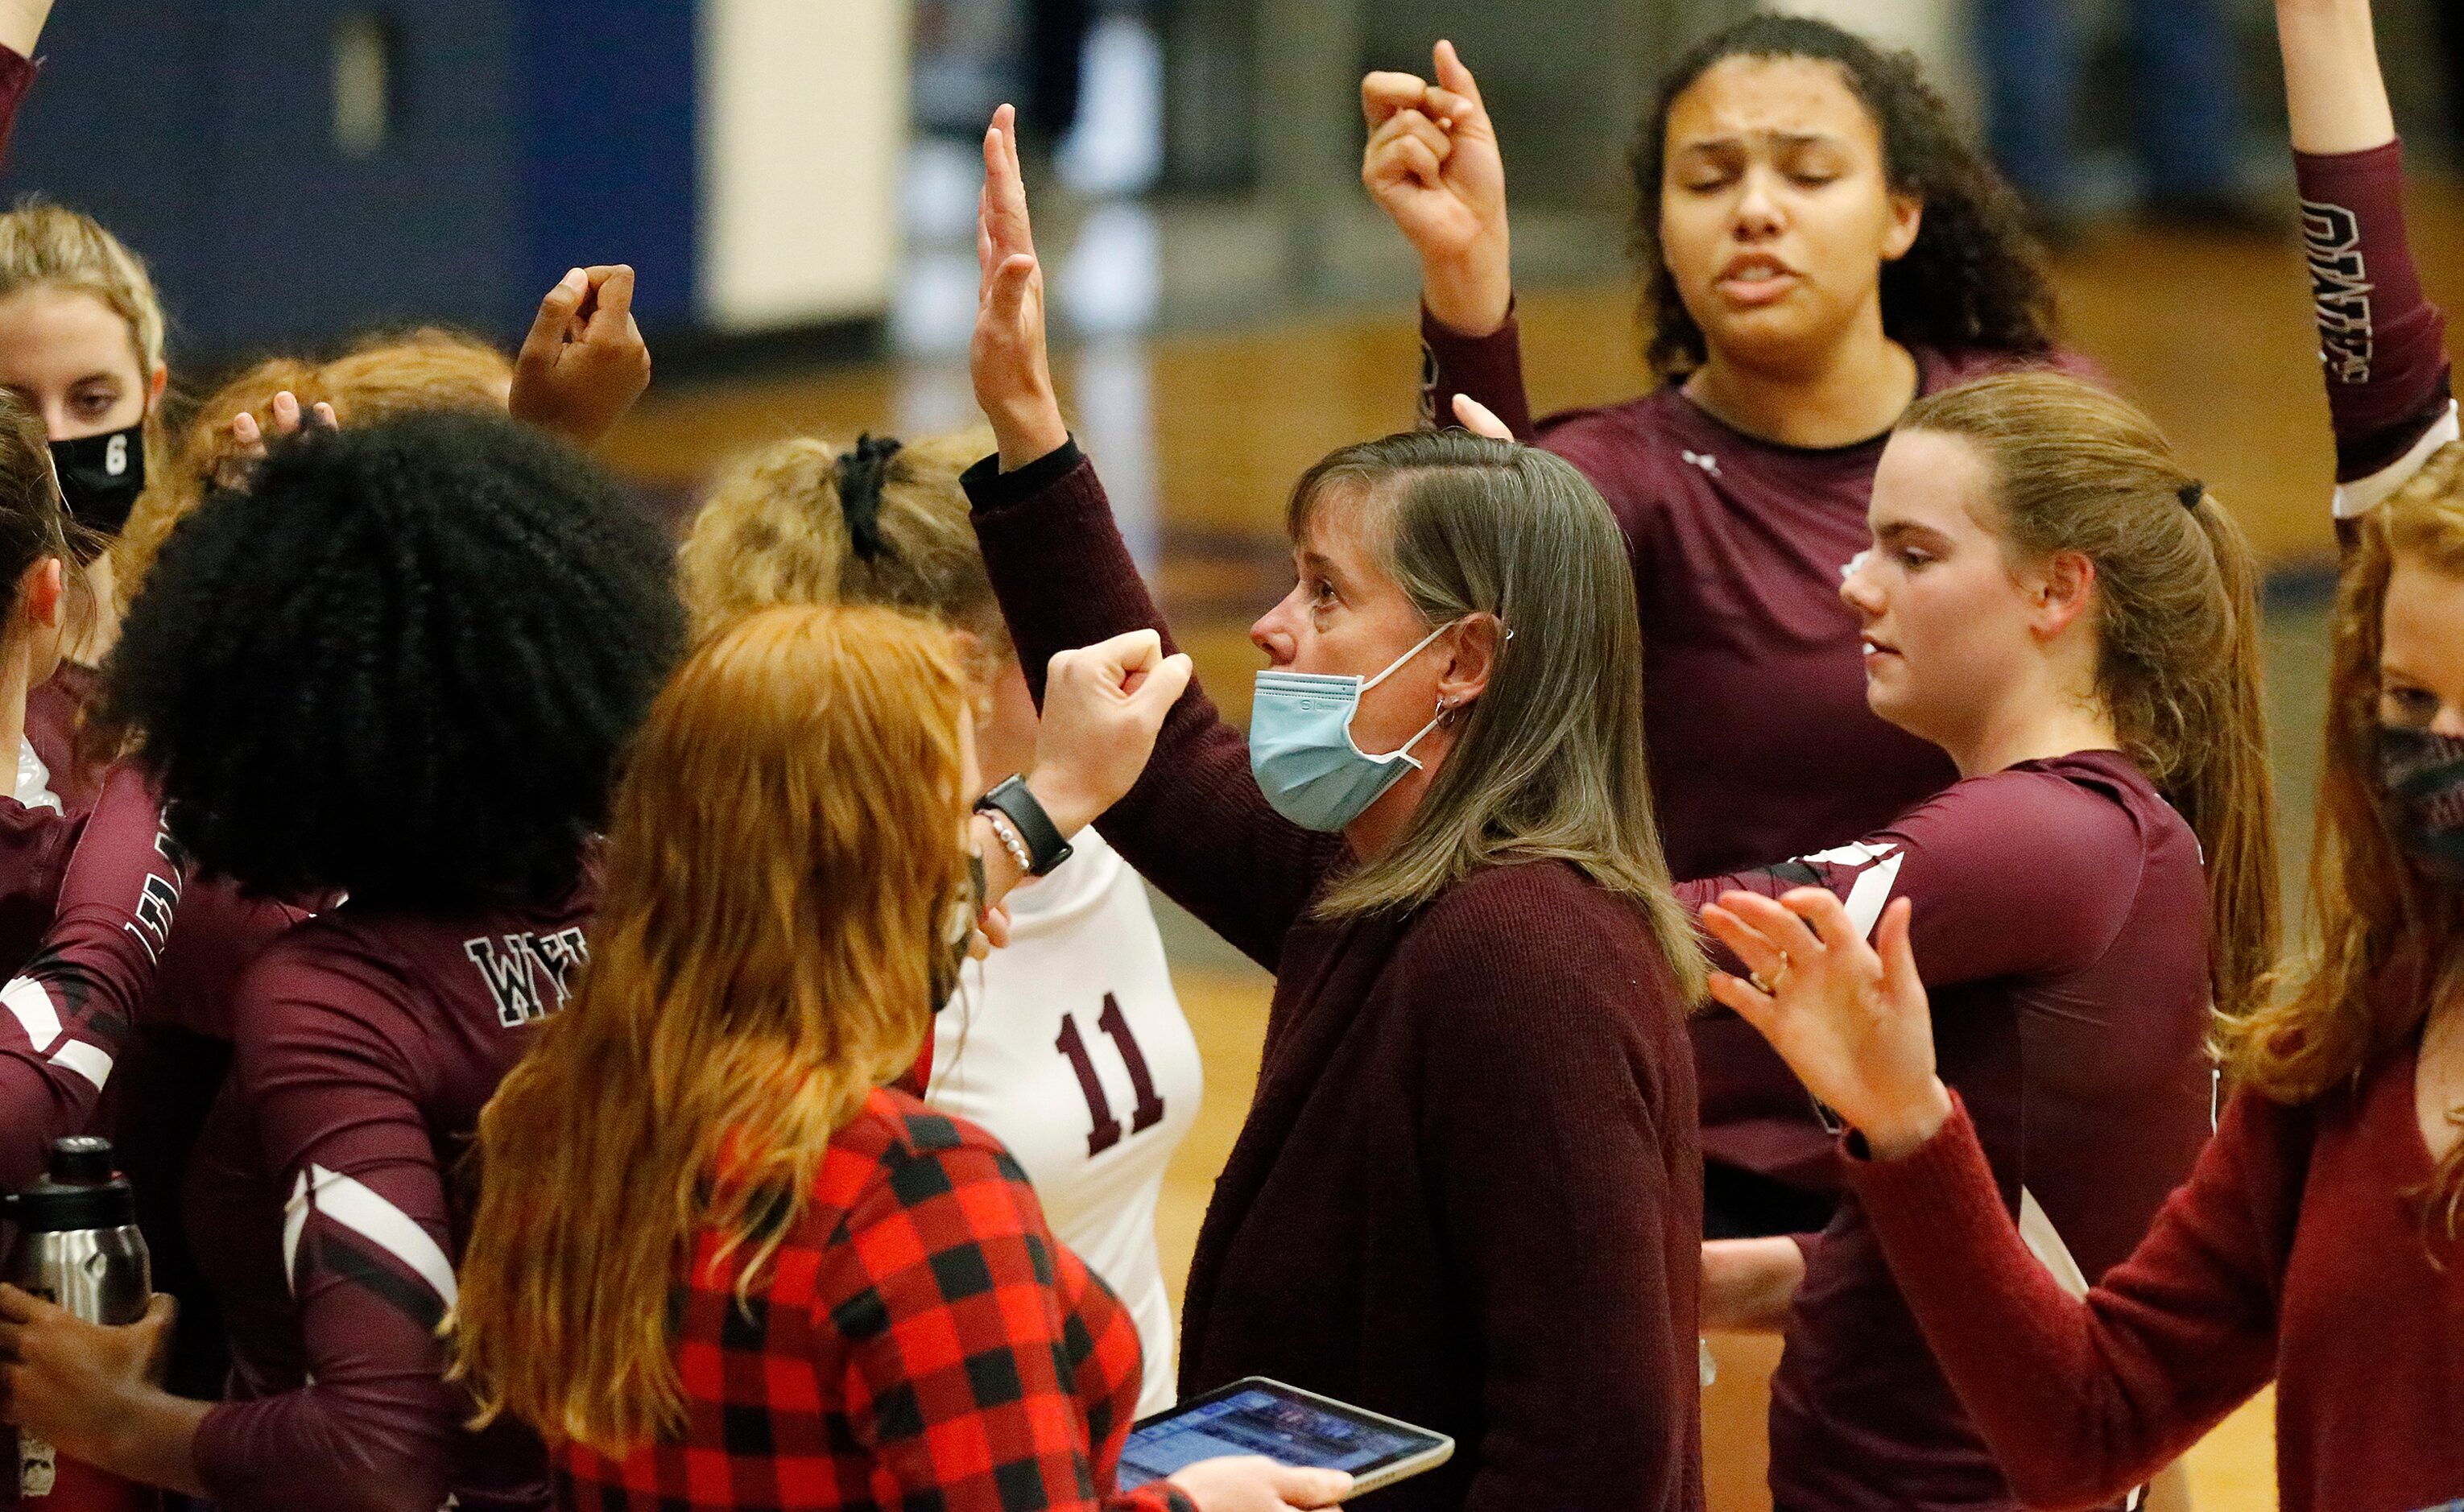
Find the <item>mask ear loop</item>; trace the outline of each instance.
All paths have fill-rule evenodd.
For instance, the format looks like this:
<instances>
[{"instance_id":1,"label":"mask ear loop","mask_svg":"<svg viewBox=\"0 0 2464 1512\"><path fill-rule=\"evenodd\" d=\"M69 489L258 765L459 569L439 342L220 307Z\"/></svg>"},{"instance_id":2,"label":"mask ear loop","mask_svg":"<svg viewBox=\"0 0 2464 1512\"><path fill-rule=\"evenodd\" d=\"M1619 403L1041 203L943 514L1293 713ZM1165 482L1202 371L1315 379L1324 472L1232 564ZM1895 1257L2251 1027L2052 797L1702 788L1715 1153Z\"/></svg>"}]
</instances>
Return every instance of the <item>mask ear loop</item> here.
<instances>
[{"instance_id":1,"label":"mask ear loop","mask_svg":"<svg viewBox=\"0 0 2464 1512\"><path fill-rule=\"evenodd\" d=\"M1403 666L1407 664L1442 635L1462 622L1456 621L1442 625L1434 629L1419 643L1375 676L1367 679L1361 684L1360 691L1364 693L1379 685Z\"/></svg>"},{"instance_id":2,"label":"mask ear loop","mask_svg":"<svg viewBox=\"0 0 2464 1512\"><path fill-rule=\"evenodd\" d=\"M1455 711L1447 701L1441 699L1434 717L1396 751L1372 759L1385 760L1398 757L1411 761L1416 768L1420 764L1408 754L1431 731L1449 722ZM1364 693L1384 680L1447 631L1464 622L1458 620L1438 627L1386 669L1362 684L1360 691ZM1511 627L1505 629L1505 639L1510 642L1514 633Z\"/></svg>"}]
</instances>

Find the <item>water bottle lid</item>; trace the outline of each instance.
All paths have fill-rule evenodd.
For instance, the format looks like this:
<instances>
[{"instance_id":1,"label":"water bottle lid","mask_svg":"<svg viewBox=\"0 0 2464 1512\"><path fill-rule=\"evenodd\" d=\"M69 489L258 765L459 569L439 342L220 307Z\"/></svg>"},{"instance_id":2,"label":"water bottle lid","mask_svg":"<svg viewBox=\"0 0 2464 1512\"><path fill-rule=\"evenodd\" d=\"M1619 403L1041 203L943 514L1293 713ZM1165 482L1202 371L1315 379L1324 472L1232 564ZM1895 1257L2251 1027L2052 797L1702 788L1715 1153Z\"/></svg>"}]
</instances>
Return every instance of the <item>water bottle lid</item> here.
<instances>
[{"instance_id":1,"label":"water bottle lid","mask_svg":"<svg viewBox=\"0 0 2464 1512\"><path fill-rule=\"evenodd\" d=\"M53 1145L48 1164L48 1176L52 1182L66 1185L99 1185L109 1183L117 1175L112 1146L108 1140L96 1136L81 1135L57 1138Z\"/></svg>"},{"instance_id":2,"label":"water bottle lid","mask_svg":"<svg viewBox=\"0 0 2464 1512\"><path fill-rule=\"evenodd\" d=\"M54 1141L45 1176L33 1187L8 1196L5 1215L24 1231L43 1233L122 1227L135 1223L133 1193L127 1181L115 1172L112 1147L107 1140L91 1136L70 1136Z\"/></svg>"}]
</instances>

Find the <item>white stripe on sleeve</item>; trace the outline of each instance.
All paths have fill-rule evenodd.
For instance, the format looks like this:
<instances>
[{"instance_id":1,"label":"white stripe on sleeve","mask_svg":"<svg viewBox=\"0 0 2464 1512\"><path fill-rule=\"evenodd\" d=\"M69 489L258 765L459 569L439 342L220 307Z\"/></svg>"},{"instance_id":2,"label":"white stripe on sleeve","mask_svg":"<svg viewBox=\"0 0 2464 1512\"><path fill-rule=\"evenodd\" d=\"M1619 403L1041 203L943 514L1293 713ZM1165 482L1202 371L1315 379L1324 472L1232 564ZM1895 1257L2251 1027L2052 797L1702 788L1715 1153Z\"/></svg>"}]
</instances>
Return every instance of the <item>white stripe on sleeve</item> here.
<instances>
[{"instance_id":1,"label":"white stripe on sleeve","mask_svg":"<svg viewBox=\"0 0 2464 1512\"><path fill-rule=\"evenodd\" d=\"M296 1176L293 1192L286 1205L282 1238L284 1277L287 1285L296 1297L296 1258L309 1210L307 1173L301 1172Z\"/></svg>"},{"instance_id":2,"label":"white stripe on sleeve","mask_svg":"<svg viewBox=\"0 0 2464 1512\"><path fill-rule=\"evenodd\" d=\"M62 1043L50 1058L52 1063L65 1067L89 1081L99 1091L102 1089L115 1063L113 1056L97 1046L80 1041L71 1040Z\"/></svg>"},{"instance_id":3,"label":"white stripe on sleeve","mask_svg":"<svg viewBox=\"0 0 2464 1512\"><path fill-rule=\"evenodd\" d=\"M47 989L39 981L18 975L0 987L0 1005L5 1005L22 1026L36 1053L45 1052L59 1037L62 1025Z\"/></svg>"},{"instance_id":4,"label":"white stripe on sleeve","mask_svg":"<svg viewBox=\"0 0 2464 1512\"><path fill-rule=\"evenodd\" d=\"M1905 859L1905 850L1899 850L1892 853L1858 876L1843 904L1859 937L1870 937L1892 895L1893 886Z\"/></svg>"},{"instance_id":5,"label":"white stripe on sleeve","mask_svg":"<svg viewBox=\"0 0 2464 1512\"><path fill-rule=\"evenodd\" d=\"M313 1164L309 1173L310 1198L316 1210L382 1247L424 1280L451 1310L458 1302L458 1290L451 1259L421 1226L387 1199L356 1179Z\"/></svg>"}]
</instances>

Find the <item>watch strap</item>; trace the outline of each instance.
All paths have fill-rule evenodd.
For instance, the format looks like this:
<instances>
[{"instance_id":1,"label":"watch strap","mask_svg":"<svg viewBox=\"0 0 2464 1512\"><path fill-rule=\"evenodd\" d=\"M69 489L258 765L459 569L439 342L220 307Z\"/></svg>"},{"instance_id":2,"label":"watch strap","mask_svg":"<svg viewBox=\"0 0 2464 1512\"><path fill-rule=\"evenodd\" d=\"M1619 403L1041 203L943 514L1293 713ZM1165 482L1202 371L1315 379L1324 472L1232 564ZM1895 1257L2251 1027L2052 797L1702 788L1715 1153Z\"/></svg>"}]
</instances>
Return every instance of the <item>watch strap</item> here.
<instances>
[{"instance_id":1,"label":"watch strap","mask_svg":"<svg viewBox=\"0 0 2464 1512\"><path fill-rule=\"evenodd\" d=\"M1059 830L1021 776L1013 775L982 796L974 806L978 811L995 811L1006 818L1029 850L1028 875L1044 877L1072 855L1072 847Z\"/></svg>"}]
</instances>

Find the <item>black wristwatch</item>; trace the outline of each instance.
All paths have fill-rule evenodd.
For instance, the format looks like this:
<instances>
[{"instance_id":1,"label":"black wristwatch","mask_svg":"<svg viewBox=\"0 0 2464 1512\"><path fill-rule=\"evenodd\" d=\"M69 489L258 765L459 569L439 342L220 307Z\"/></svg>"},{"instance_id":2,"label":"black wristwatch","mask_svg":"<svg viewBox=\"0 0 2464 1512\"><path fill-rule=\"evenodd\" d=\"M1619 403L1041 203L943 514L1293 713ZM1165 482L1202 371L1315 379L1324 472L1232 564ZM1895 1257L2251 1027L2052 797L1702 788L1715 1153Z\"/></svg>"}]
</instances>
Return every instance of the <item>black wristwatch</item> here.
<instances>
[{"instance_id":1,"label":"black wristwatch","mask_svg":"<svg viewBox=\"0 0 2464 1512\"><path fill-rule=\"evenodd\" d=\"M974 805L977 812L997 811L1007 819L1029 851L1027 873L1039 878L1046 875L1071 856L1073 850L1021 776L1013 775L983 795Z\"/></svg>"}]
</instances>

